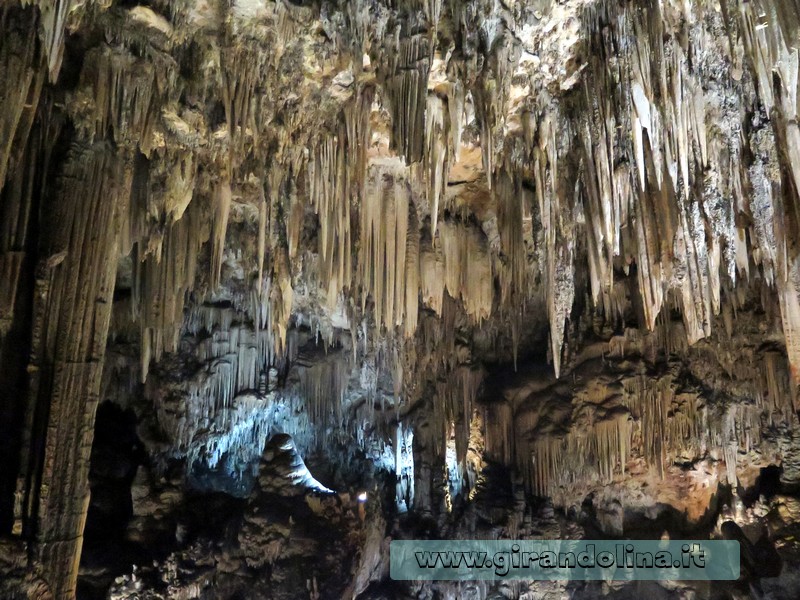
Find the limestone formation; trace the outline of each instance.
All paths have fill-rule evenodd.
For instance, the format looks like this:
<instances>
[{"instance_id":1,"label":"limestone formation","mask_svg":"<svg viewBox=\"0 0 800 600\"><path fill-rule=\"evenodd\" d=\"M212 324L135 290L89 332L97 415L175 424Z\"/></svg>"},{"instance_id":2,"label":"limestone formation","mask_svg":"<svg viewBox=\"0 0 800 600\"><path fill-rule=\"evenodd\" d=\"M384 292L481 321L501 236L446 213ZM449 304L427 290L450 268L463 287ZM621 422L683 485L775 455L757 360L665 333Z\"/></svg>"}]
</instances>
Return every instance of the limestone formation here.
<instances>
[{"instance_id":1,"label":"limestone formation","mask_svg":"<svg viewBox=\"0 0 800 600\"><path fill-rule=\"evenodd\" d=\"M0 597L71 598L586 597L800 597L797 496L800 476L800 0L274 0L5 0L0 7L0 425ZM751 566L744 580L718 587L541 582L395 583L388 574L388 543L393 538L655 538L669 536L747 539ZM754 574L755 557L779 556L770 577Z\"/></svg>"}]
</instances>

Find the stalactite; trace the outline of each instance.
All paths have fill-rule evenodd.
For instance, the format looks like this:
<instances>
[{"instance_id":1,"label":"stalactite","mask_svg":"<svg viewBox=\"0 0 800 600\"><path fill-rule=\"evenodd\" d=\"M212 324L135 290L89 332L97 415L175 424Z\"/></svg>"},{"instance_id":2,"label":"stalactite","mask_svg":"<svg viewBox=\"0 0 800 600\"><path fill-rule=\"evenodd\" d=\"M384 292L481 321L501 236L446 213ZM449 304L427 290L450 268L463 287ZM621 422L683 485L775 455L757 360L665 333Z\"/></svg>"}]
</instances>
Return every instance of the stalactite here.
<instances>
[{"instance_id":1,"label":"stalactite","mask_svg":"<svg viewBox=\"0 0 800 600\"><path fill-rule=\"evenodd\" d=\"M428 99L427 88L431 54L430 49L431 41L427 32L401 38L389 56L389 74L385 87L392 114L392 131L391 146L409 164L418 162L422 159L425 145L425 112Z\"/></svg>"},{"instance_id":2,"label":"stalactite","mask_svg":"<svg viewBox=\"0 0 800 600\"><path fill-rule=\"evenodd\" d=\"M123 48L111 48L104 46L98 49L90 51L84 59L80 80L78 121L86 124L88 139L105 139L108 134L117 144L130 143L139 146L144 155L149 155L154 142L153 132L157 117L158 104L154 101L157 94L158 77L168 75L156 73L156 67L153 61L138 59Z\"/></svg>"},{"instance_id":3,"label":"stalactite","mask_svg":"<svg viewBox=\"0 0 800 600\"><path fill-rule=\"evenodd\" d=\"M286 221L286 233L289 256L292 261L297 257L305 214L305 207L303 202L298 198L295 187L291 185L288 197L288 215Z\"/></svg>"},{"instance_id":4,"label":"stalactite","mask_svg":"<svg viewBox=\"0 0 800 600\"><path fill-rule=\"evenodd\" d=\"M452 431L454 440L452 445L454 472L450 474L453 495L458 495L464 484L467 471L467 454L471 437L471 429L474 403L484 375L480 370L461 365L449 374L448 379L437 384L437 393L435 413L438 417L437 427L441 437L437 440L439 453L444 456L448 451Z\"/></svg>"},{"instance_id":5,"label":"stalactite","mask_svg":"<svg viewBox=\"0 0 800 600\"><path fill-rule=\"evenodd\" d=\"M435 239L440 204L443 199L448 177L448 173L451 160L450 155L449 119L445 118L445 102L435 94L429 94L427 98L427 104L425 112L425 146L423 155L424 179L427 183L427 191L431 222L431 237Z\"/></svg>"},{"instance_id":6,"label":"stalactite","mask_svg":"<svg viewBox=\"0 0 800 600\"><path fill-rule=\"evenodd\" d=\"M270 301L270 328L271 336L274 340L276 354L280 355L285 353L287 348L287 338L294 294L292 286L291 274L285 249L277 248L273 267L274 271L273 284L270 289L269 297Z\"/></svg>"},{"instance_id":7,"label":"stalactite","mask_svg":"<svg viewBox=\"0 0 800 600\"><path fill-rule=\"evenodd\" d=\"M450 136L449 145L450 162L456 162L460 159L461 141L463 131L465 94L463 84L457 80L448 86L447 103L449 123L448 131Z\"/></svg>"},{"instance_id":8,"label":"stalactite","mask_svg":"<svg viewBox=\"0 0 800 600\"><path fill-rule=\"evenodd\" d=\"M16 138L17 148L24 148L28 133L39 99L44 78L43 74L37 63L38 54L36 50L36 31L34 25L34 15L29 11L21 15L4 15L4 21L9 27L4 33L3 43L0 47L0 93L0 103L4 108L0 117L0 192L6 181L7 169L13 153Z\"/></svg>"},{"instance_id":9,"label":"stalactite","mask_svg":"<svg viewBox=\"0 0 800 600\"><path fill-rule=\"evenodd\" d=\"M322 361L301 369L300 374L300 393L305 403L312 422L323 431L330 427L342 427L342 409L349 376L349 368L348 355L344 352L341 356L337 355L328 360Z\"/></svg>"},{"instance_id":10,"label":"stalactite","mask_svg":"<svg viewBox=\"0 0 800 600\"><path fill-rule=\"evenodd\" d=\"M763 376L764 382L758 380L757 384L761 384L761 389L766 390L769 401L768 408L770 423L783 422L789 424L793 422L797 404L797 390L792 381L786 360L780 353L767 351L764 355ZM763 401L763 393L758 394Z\"/></svg>"},{"instance_id":11,"label":"stalactite","mask_svg":"<svg viewBox=\"0 0 800 600\"><path fill-rule=\"evenodd\" d=\"M264 275L264 264L266 253L267 227L267 204L262 187L260 190L260 199L258 205L259 210L258 233L257 260L258 269L257 288L261 292ZM290 250L290 257L293 255Z\"/></svg>"},{"instance_id":12,"label":"stalactite","mask_svg":"<svg viewBox=\"0 0 800 600\"><path fill-rule=\"evenodd\" d=\"M532 165L536 187L537 202L544 235L543 260L539 265L543 275L548 317L550 324L550 348L549 353L556 375L560 374L561 353L566 319L570 312L574 297L573 261L574 248L566 237L569 224L568 198L559 174L559 113L549 112L542 116L539 126L539 146L534 148Z\"/></svg>"},{"instance_id":13,"label":"stalactite","mask_svg":"<svg viewBox=\"0 0 800 600\"><path fill-rule=\"evenodd\" d=\"M63 58L64 46L68 18L75 18L75 13L82 10L84 3L80 0L22 0L23 5L32 4L38 7L41 15L41 25L42 40L47 56L47 66L50 82L54 84L58 76Z\"/></svg>"},{"instance_id":14,"label":"stalactite","mask_svg":"<svg viewBox=\"0 0 800 600\"><path fill-rule=\"evenodd\" d=\"M253 100L255 91L264 62L264 55L248 44L224 48L221 52L221 89L222 97L228 129L230 148L230 161L234 161L234 155L242 151L248 127L250 135L257 135L257 130L253 121Z\"/></svg>"},{"instance_id":15,"label":"stalactite","mask_svg":"<svg viewBox=\"0 0 800 600\"><path fill-rule=\"evenodd\" d=\"M21 274L22 266L25 254L24 252L18 252L6 251L0 255L0 339L4 338L10 329L12 323L17 292L17 287Z\"/></svg>"},{"instance_id":16,"label":"stalactite","mask_svg":"<svg viewBox=\"0 0 800 600\"><path fill-rule=\"evenodd\" d=\"M365 307L367 293L372 298L376 323L390 331L401 326L405 336L411 336L416 330L418 307L419 274L418 257L419 231L408 187L407 170L401 163L393 161L385 164L373 165L361 209L360 244L358 276L362 293L362 311Z\"/></svg>"},{"instance_id":17,"label":"stalactite","mask_svg":"<svg viewBox=\"0 0 800 600\"><path fill-rule=\"evenodd\" d=\"M525 221L529 219L529 201L519 181L514 181L507 173L515 172L509 164L503 172L495 175L496 181L493 188L498 208L498 222L503 258L499 280L501 285L500 301L503 311L508 314L512 333L512 348L514 364L516 369L520 327L523 316L522 310L529 295L527 280L528 263L523 230Z\"/></svg>"},{"instance_id":18,"label":"stalactite","mask_svg":"<svg viewBox=\"0 0 800 600\"><path fill-rule=\"evenodd\" d=\"M514 456L513 451L514 431L511 405L505 402L500 402L484 408L485 442L487 457L507 465L512 464Z\"/></svg>"},{"instance_id":19,"label":"stalactite","mask_svg":"<svg viewBox=\"0 0 800 600\"><path fill-rule=\"evenodd\" d=\"M340 291L352 281L351 228L350 204L348 196L350 189L347 165L347 141L344 131L340 131L338 135L327 137L316 148L309 168L310 196L315 212L320 216L319 250L322 271L320 284L327 292L328 308L334 309Z\"/></svg>"},{"instance_id":20,"label":"stalactite","mask_svg":"<svg viewBox=\"0 0 800 600\"><path fill-rule=\"evenodd\" d=\"M162 255L147 254L141 259L142 252L138 247L135 252L134 287L135 303L141 330L141 369L142 381L146 380L151 360L159 360L164 352L174 352L177 348L183 317L183 309L185 297L195 281L198 256L202 245L208 238L210 233L199 205L191 204L183 218L172 225L165 234Z\"/></svg>"},{"instance_id":21,"label":"stalactite","mask_svg":"<svg viewBox=\"0 0 800 600\"><path fill-rule=\"evenodd\" d=\"M556 376L560 376L561 352L563 344L566 319L570 311L574 298L573 257L572 249L568 244L553 249L555 256L548 259L547 274L547 280L550 287L548 295L548 309L550 324L550 354Z\"/></svg>"},{"instance_id":22,"label":"stalactite","mask_svg":"<svg viewBox=\"0 0 800 600\"><path fill-rule=\"evenodd\" d=\"M487 319L492 312L493 300L493 290L492 283L493 275L491 261L484 234L469 225L460 225L449 221L441 222L439 230L439 240L442 248L444 289L454 298L461 300L467 314L477 323ZM425 277L436 276L436 269L425 272ZM435 284L427 284L427 290L437 289ZM440 304L441 300L433 298L433 306ZM429 262L423 267L428 268Z\"/></svg>"},{"instance_id":23,"label":"stalactite","mask_svg":"<svg viewBox=\"0 0 800 600\"><path fill-rule=\"evenodd\" d=\"M181 149L173 152L168 148L161 162L161 166L168 169L163 181L163 194L160 204L164 206L164 211L170 221L176 221L181 219L188 207L192 199L196 182L197 168L197 161L192 152Z\"/></svg>"},{"instance_id":24,"label":"stalactite","mask_svg":"<svg viewBox=\"0 0 800 600\"><path fill-rule=\"evenodd\" d=\"M371 85L363 84L358 89L353 100L346 105L343 111L343 118L347 139L348 166L351 188L347 193L355 193L359 197L363 197L369 160L368 155L371 133L370 117L376 89Z\"/></svg>"},{"instance_id":25,"label":"stalactite","mask_svg":"<svg viewBox=\"0 0 800 600\"><path fill-rule=\"evenodd\" d=\"M410 338L416 333L418 324L420 284L420 230L413 204L409 203L409 216L407 230L405 252L405 272L404 276L405 298L398 298L398 301L402 302L404 307L403 324L405 337Z\"/></svg>"},{"instance_id":26,"label":"stalactite","mask_svg":"<svg viewBox=\"0 0 800 600\"><path fill-rule=\"evenodd\" d=\"M434 310L437 315L442 315L442 310L445 286L444 269L444 258L442 254L440 246L433 246L430 244L423 244L420 250L420 257L419 261L420 273L420 290L423 303L427 306Z\"/></svg>"},{"instance_id":27,"label":"stalactite","mask_svg":"<svg viewBox=\"0 0 800 600\"><path fill-rule=\"evenodd\" d=\"M35 126L20 122L17 140L25 139L23 150L16 153L20 162L26 168L17 168L5 183L5 188L0 182L0 275L0 345L14 323L19 292L24 288L20 284L25 274L23 267L31 247L33 228L38 221L38 197L47 187L40 179L48 167L53 141L61 130L61 120L52 116L52 103L47 99L39 112L39 120Z\"/></svg>"},{"instance_id":28,"label":"stalactite","mask_svg":"<svg viewBox=\"0 0 800 600\"><path fill-rule=\"evenodd\" d=\"M214 198L214 220L212 237L211 282L212 289L216 289L220 282L225 244L225 240L232 198L231 187L229 182L224 182L219 184L215 191Z\"/></svg>"},{"instance_id":29,"label":"stalactite","mask_svg":"<svg viewBox=\"0 0 800 600\"><path fill-rule=\"evenodd\" d=\"M528 447L521 448L521 458L528 467L522 472L527 472L526 481L535 495L551 497L557 500L563 495L558 489L582 478L597 479L604 483L612 481L617 470L624 474L631 448L631 424L628 411L615 411L594 423L588 431L572 430L564 437L546 434L536 440Z\"/></svg>"}]
</instances>

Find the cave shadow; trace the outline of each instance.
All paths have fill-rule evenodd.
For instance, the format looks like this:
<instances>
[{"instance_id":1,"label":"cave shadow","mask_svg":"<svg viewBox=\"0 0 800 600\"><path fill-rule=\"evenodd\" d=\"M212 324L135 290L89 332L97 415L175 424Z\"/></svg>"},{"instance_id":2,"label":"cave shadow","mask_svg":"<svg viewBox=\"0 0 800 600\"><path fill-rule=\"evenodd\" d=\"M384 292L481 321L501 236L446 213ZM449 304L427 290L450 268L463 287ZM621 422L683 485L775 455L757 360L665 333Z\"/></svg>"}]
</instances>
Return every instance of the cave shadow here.
<instances>
[{"instance_id":1,"label":"cave shadow","mask_svg":"<svg viewBox=\"0 0 800 600\"><path fill-rule=\"evenodd\" d=\"M769 465L760 469L760 473L752 487L739 489L739 496L744 504L749 508L753 506L762 496L768 501L778 494L784 491L781 479L784 470L779 466L773 465Z\"/></svg>"},{"instance_id":2,"label":"cave shadow","mask_svg":"<svg viewBox=\"0 0 800 600\"><path fill-rule=\"evenodd\" d=\"M106 590L113 580L113 573L123 572L141 556L135 546L126 540L126 529L133 515L131 488L138 467L147 461L146 453L136 433L137 420L133 410L126 410L111 402L107 401L100 404L97 411L91 456L89 480L91 494L85 527L78 588L78 599L89 600L104 598Z\"/></svg>"},{"instance_id":3,"label":"cave shadow","mask_svg":"<svg viewBox=\"0 0 800 600\"><path fill-rule=\"evenodd\" d=\"M667 503L659 503L655 504L656 518L649 518L640 511L627 509L623 510L622 535L618 536L607 534L601 526L593 503L594 495L590 494L585 497L577 521L586 531L585 539L627 539L638 540L659 539L666 532L671 539L694 538L708 539L716 524L717 518L723 506L732 502L732 491L730 486L720 485L711 497L708 508L694 523L690 522L687 513L679 510Z\"/></svg>"}]
</instances>

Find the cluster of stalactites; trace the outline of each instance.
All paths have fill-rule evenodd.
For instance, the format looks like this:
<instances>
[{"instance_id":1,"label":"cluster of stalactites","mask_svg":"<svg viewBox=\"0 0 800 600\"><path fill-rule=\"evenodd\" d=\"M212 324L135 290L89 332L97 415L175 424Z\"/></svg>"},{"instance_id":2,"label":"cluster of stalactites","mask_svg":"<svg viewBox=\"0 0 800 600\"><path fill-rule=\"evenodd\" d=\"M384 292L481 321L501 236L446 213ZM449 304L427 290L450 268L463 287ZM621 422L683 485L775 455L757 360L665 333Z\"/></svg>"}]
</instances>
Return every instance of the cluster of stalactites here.
<instances>
[{"instance_id":1,"label":"cluster of stalactites","mask_svg":"<svg viewBox=\"0 0 800 600\"><path fill-rule=\"evenodd\" d=\"M69 18L75 18L75 12L82 9L85 0L22 0L22 5L31 4L38 6L41 17L40 29L43 45L45 49L48 75L51 83L55 82L59 74L63 58L67 24Z\"/></svg>"},{"instance_id":2,"label":"cluster of stalactites","mask_svg":"<svg viewBox=\"0 0 800 600\"><path fill-rule=\"evenodd\" d=\"M405 337L410 337L416 332L419 303L419 254L420 232L412 200L410 187L406 177L407 170L400 162L390 161L385 164L374 164L370 170L369 180L361 208L360 246L358 270L359 287L362 291L362 311L369 295L372 300L376 324L392 332L397 326Z\"/></svg>"},{"instance_id":3,"label":"cluster of stalactites","mask_svg":"<svg viewBox=\"0 0 800 600\"><path fill-rule=\"evenodd\" d=\"M763 147L757 147L755 165L764 164L760 171L762 181L761 196L751 200L751 205L760 202L771 205L772 215L766 214L763 219L773 218L773 223L766 222L761 226L764 232L771 235L769 240L759 240L759 246L767 263L771 262L774 266L787 352L797 380L800 363L800 293L797 274L800 270L800 261L796 249L792 248L792 241L798 234L800 223L800 127L797 122L800 109L798 81L800 77L800 43L797 36L800 25L797 2L770 4L759 1L739 5L744 47L752 63L759 97L774 127L777 150ZM774 166L769 164L779 155L788 181L783 186Z\"/></svg>"},{"instance_id":4,"label":"cluster of stalactites","mask_svg":"<svg viewBox=\"0 0 800 600\"><path fill-rule=\"evenodd\" d=\"M409 164L421 162L425 146L426 125L425 114L428 101L427 91L430 66L432 42L428 31L401 38L389 57L389 75L384 87L392 116L392 129L391 144L393 149Z\"/></svg>"},{"instance_id":5,"label":"cluster of stalactites","mask_svg":"<svg viewBox=\"0 0 800 600\"><path fill-rule=\"evenodd\" d=\"M227 123L229 140L229 167L242 154L245 138L249 136L257 136L259 128L256 122L255 107L255 89L261 76L266 60L271 57L259 51L251 44L243 44L239 43L222 49L220 59L221 94Z\"/></svg>"},{"instance_id":6,"label":"cluster of stalactites","mask_svg":"<svg viewBox=\"0 0 800 600\"><path fill-rule=\"evenodd\" d=\"M192 204L181 219L172 224L166 231L159 253L146 253L140 242L134 248L133 256L134 268L133 310L141 332L141 380L146 381L151 359L159 360L164 352L175 352L178 346L183 320L184 301L195 280L201 246L209 236L199 204Z\"/></svg>"},{"instance_id":7,"label":"cluster of stalactites","mask_svg":"<svg viewBox=\"0 0 800 600\"><path fill-rule=\"evenodd\" d=\"M758 381L755 386L756 392L757 404L761 405L768 413L770 422L774 424L782 422L791 424L794 420L798 407L797 389L790 374L786 359L780 352L772 351L763 353L763 382Z\"/></svg>"},{"instance_id":8,"label":"cluster of stalactites","mask_svg":"<svg viewBox=\"0 0 800 600\"><path fill-rule=\"evenodd\" d=\"M795 120L798 112L798 18L791 11L747 3L734 10L729 39L719 37L723 13L698 5L681 22L682 32L670 27L676 6L664 1L647 12L627 7L613 8L603 24L589 17L586 32L591 57L578 91L581 110L566 114L557 101L543 104L523 116L527 166L533 180L542 234L538 251L550 326L550 356L559 375L565 323L573 305L576 235L585 235L592 298L596 307L612 318L615 312L616 274L634 264L645 325L652 331L665 304L674 299L683 317L685 338L690 345L711 334L712 321L726 303L725 290L735 290L738 279L750 280L753 267L760 268L763 280L777 289L790 361L799 364L800 299L795 283L800 265L788 242L797 228L800 184L800 131ZM495 155L492 104L503 100L489 88L472 90L482 128L483 157L497 198L502 248L509 270L500 276L504 298L514 288L525 288L517 216L528 204L505 181L509 166ZM742 135L742 124L752 104L759 99L769 120L756 113L749 136ZM750 54L755 77L749 80L741 53ZM789 184L781 184L782 167ZM505 156L514 145L506 143ZM747 166L748 148L753 159Z\"/></svg>"},{"instance_id":9,"label":"cluster of stalactites","mask_svg":"<svg viewBox=\"0 0 800 600\"><path fill-rule=\"evenodd\" d=\"M355 244L351 230L351 206L360 199L366 203L368 199L364 198L367 163L366 154L370 135L369 120L374 89L370 87L364 87L353 101L343 110L340 127L336 133L322 138L313 150L307 168L308 190L310 201L319 219L320 226L318 251L320 262L319 284L326 293L328 309L333 310L342 291L351 288L353 280L353 248ZM295 257L303 212L297 200L292 200L289 207L287 225L290 257Z\"/></svg>"},{"instance_id":10,"label":"cluster of stalactites","mask_svg":"<svg viewBox=\"0 0 800 600\"><path fill-rule=\"evenodd\" d=\"M700 454L706 449L701 447L705 442L703 431L708 429L707 414L698 407L699 401L696 393L676 393L672 375L656 379L641 375L624 380L623 401L634 416L641 439L642 453L649 466L654 469L663 477L666 466L680 456Z\"/></svg>"},{"instance_id":11,"label":"cluster of stalactites","mask_svg":"<svg viewBox=\"0 0 800 600\"><path fill-rule=\"evenodd\" d=\"M632 425L628 411L613 411L610 415L593 423L588 429L573 430L563 437L547 435L535 440L530 446L519 447L519 452L531 454L520 457L522 464L528 466L523 472L530 490L535 494L552 498L557 502L563 497L562 488L578 481L593 481L604 483L612 481L616 472L624 473L626 464L630 457Z\"/></svg>"},{"instance_id":12,"label":"cluster of stalactites","mask_svg":"<svg viewBox=\"0 0 800 600\"><path fill-rule=\"evenodd\" d=\"M253 290L251 303L239 308L206 304L196 305L187 309L182 333L193 338L195 343L194 356L204 366L173 384L157 379L146 388L154 401L158 422L178 453L185 453L191 461L200 460L213 469L225 455L236 467L252 466L269 436L280 430L298 436L305 448L311 437L309 414L303 410L305 405L292 395L281 396L275 395L275 365L284 355L277 355L271 315L272 303L271 281L266 279L261 290ZM160 397L163 386L180 396L180 409L176 411L170 400Z\"/></svg>"},{"instance_id":13,"label":"cluster of stalactites","mask_svg":"<svg viewBox=\"0 0 800 600\"><path fill-rule=\"evenodd\" d=\"M451 446L450 439L453 438L454 462L454 473L450 473L450 478L454 483L454 491L459 491L465 483L468 490L474 483L474 472L468 469L467 456L472 438L474 404L483 380L483 371L463 365L450 372L446 379L438 383L434 400L434 417L440 436L436 441L438 445L437 453L443 457Z\"/></svg>"},{"instance_id":14,"label":"cluster of stalactites","mask_svg":"<svg viewBox=\"0 0 800 600\"><path fill-rule=\"evenodd\" d=\"M175 65L171 64L166 68L162 65L156 65L152 59L137 58L122 46L109 47L104 45L88 52L84 59L77 96L72 105L76 121L88 139L111 139L119 145L130 145L149 157L154 141L154 129L160 116L156 109L159 103L155 101L159 91L171 88L169 78L174 76Z\"/></svg>"},{"instance_id":15,"label":"cluster of stalactites","mask_svg":"<svg viewBox=\"0 0 800 600\"><path fill-rule=\"evenodd\" d=\"M485 235L471 224L445 221L440 224L438 234L438 242L435 246L426 245L421 249L420 266L420 282L423 302L439 315L443 314L445 292L451 297L462 302L465 312L475 323L480 323L491 315L493 304L493 273L491 257Z\"/></svg>"},{"instance_id":16,"label":"cluster of stalactites","mask_svg":"<svg viewBox=\"0 0 800 600\"><path fill-rule=\"evenodd\" d=\"M652 330L668 297L677 297L688 344L710 335L712 320L725 301L722 291L736 287L737 278L749 279L753 263L760 268L765 281L777 288L791 363L798 364L800 305L794 279L798 261L789 248L800 177L799 132L793 117L797 114L798 49L793 37L799 19L785 11L745 3L732 13L741 25L730 30L730 40L720 39L710 28L720 23L723 15L698 5L685 22L686 37L669 29L665 15L676 9L668 2L656 4L653 12L623 8L603 31L589 34L594 57L583 81L585 108L574 127L581 164L579 183L584 205L592 295L595 305L611 311L614 266L635 263L646 326ZM771 122L756 117L749 138L742 135L742 122L756 92ZM742 47L753 59L755 90L738 53ZM777 156L783 157L793 190L782 190ZM774 95L773 72L779 75L780 95ZM550 213L545 206L542 225L548 233ZM744 159L747 145L753 157L748 169ZM618 131L631 131L631 138L620 138Z\"/></svg>"},{"instance_id":17,"label":"cluster of stalactites","mask_svg":"<svg viewBox=\"0 0 800 600\"><path fill-rule=\"evenodd\" d=\"M340 291L352 281L352 247L348 168L347 161L347 137L341 134L324 139L317 147L308 166L309 191L311 201L320 223L318 252L320 264L319 284L327 293L327 303L329 308L334 309ZM296 239L297 221L301 218L298 214L290 213L291 218L296 220L291 224L292 238Z\"/></svg>"},{"instance_id":18,"label":"cluster of stalactites","mask_svg":"<svg viewBox=\"0 0 800 600\"><path fill-rule=\"evenodd\" d=\"M762 431L766 426L791 427L795 425L796 389L792 382L786 358L778 352L766 352L756 367L742 375L750 379L754 400L725 405L722 409L709 407L697 390L679 390L675 376L669 374L656 378L638 375L623 380L623 402L634 418L634 429L641 444L642 455L650 468L655 469L663 478L667 465L686 462L710 452L717 452L725 458L728 482L735 483L739 454L745 455L762 442ZM711 410L724 410L721 414L711 414Z\"/></svg>"},{"instance_id":19,"label":"cluster of stalactites","mask_svg":"<svg viewBox=\"0 0 800 600\"><path fill-rule=\"evenodd\" d=\"M299 392L305 403L306 410L312 423L323 432L332 427L337 429L344 427L343 416L343 407L351 369L350 370L349 353L333 354L325 360L320 361L308 366L299 365L300 379L300 385Z\"/></svg>"},{"instance_id":20,"label":"cluster of stalactites","mask_svg":"<svg viewBox=\"0 0 800 600\"><path fill-rule=\"evenodd\" d=\"M763 448L765 426L796 427L795 405L797 392L791 382L786 358L778 352L766 352L760 365L749 374L754 392L752 400L710 407L697 390L679 388L677 377L670 373L657 377L642 374L623 378L619 383L621 404L594 412L595 417L588 427L573 422L566 434L540 432L531 443L524 443L521 432L538 430L540 416L534 413L513 418L510 405L503 403L486 407L486 445L490 456L501 461L514 461L512 443L516 444L516 461L533 492L539 495L552 497L557 502L564 500L571 485L581 485L587 482L610 482L619 474L624 474L627 461L635 455L644 459L647 466L663 478L669 465L687 463L709 454L723 457L729 482L736 483L740 456L746 456L756 447ZM572 412L571 419L581 419L582 412ZM605 398L611 388L600 386Z\"/></svg>"},{"instance_id":21,"label":"cluster of stalactites","mask_svg":"<svg viewBox=\"0 0 800 600\"><path fill-rule=\"evenodd\" d=\"M428 92L425 111L425 139L423 151L421 175L423 180L429 206L431 238L436 238L440 207L445 197L451 167L459 157L463 124L464 104L464 89L460 81L447 82L446 97L442 97L436 92Z\"/></svg>"}]
</instances>

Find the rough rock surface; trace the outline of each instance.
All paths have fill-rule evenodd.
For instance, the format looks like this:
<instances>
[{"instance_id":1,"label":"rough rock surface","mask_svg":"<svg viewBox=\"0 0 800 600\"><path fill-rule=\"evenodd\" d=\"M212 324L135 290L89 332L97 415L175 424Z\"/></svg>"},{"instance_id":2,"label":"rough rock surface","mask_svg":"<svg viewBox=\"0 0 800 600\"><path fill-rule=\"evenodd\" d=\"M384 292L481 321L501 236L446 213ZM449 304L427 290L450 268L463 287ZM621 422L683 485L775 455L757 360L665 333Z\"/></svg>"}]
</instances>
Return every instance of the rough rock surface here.
<instances>
[{"instance_id":1,"label":"rough rock surface","mask_svg":"<svg viewBox=\"0 0 800 600\"><path fill-rule=\"evenodd\" d=\"M799 598L800 381L800 1L796 0L447 0L5 0L0 7L0 425L3 432L0 477L0 596L11 598L592 598ZM753 568L736 584L486 582L417 584L394 582L388 577L388 544L392 538L656 538L733 536L782 567L767 576Z\"/></svg>"}]
</instances>

